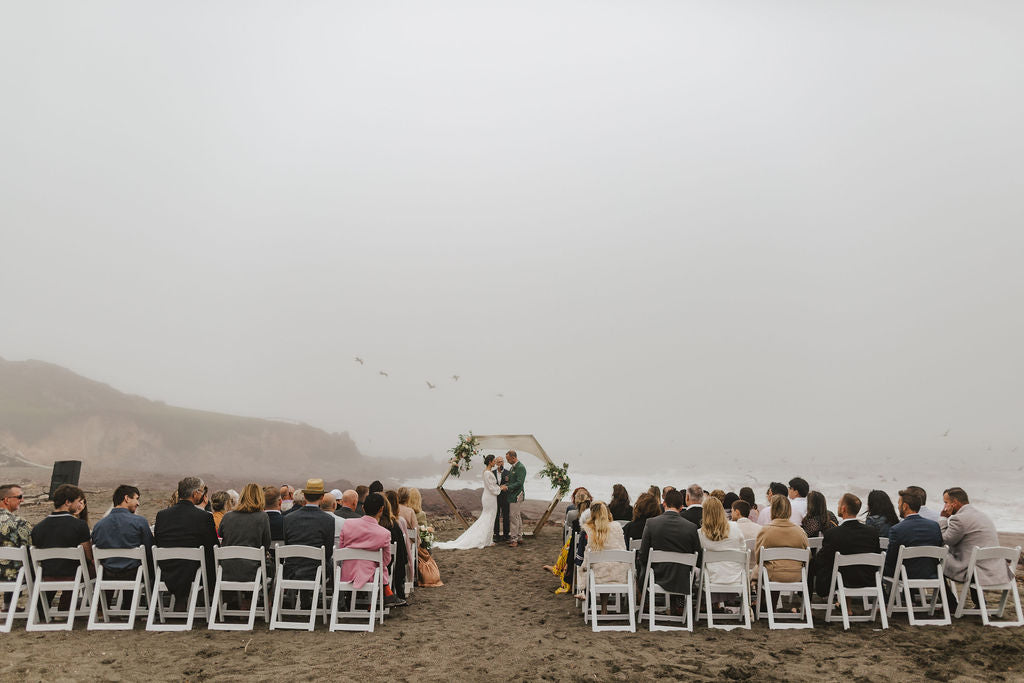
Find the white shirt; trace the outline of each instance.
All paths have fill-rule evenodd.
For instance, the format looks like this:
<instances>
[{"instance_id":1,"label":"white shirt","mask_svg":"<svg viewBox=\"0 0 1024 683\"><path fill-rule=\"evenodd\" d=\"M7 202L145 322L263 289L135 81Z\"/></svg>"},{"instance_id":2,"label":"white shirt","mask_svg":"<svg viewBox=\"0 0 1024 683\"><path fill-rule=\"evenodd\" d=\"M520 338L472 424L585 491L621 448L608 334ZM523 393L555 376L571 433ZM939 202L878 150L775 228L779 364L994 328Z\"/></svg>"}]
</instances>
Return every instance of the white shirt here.
<instances>
[{"instance_id":1,"label":"white shirt","mask_svg":"<svg viewBox=\"0 0 1024 683\"><path fill-rule=\"evenodd\" d=\"M926 506L922 506L917 514L924 518L938 523L940 519L940 514Z\"/></svg>"},{"instance_id":2,"label":"white shirt","mask_svg":"<svg viewBox=\"0 0 1024 683\"><path fill-rule=\"evenodd\" d=\"M807 501L805 497L790 498L791 510L791 514L790 521L794 523L795 525L800 526L804 517L806 516L807 506Z\"/></svg>"},{"instance_id":3,"label":"white shirt","mask_svg":"<svg viewBox=\"0 0 1024 683\"><path fill-rule=\"evenodd\" d=\"M741 518L735 522L740 533L745 540L755 539L760 531L762 526L754 522L747 518Z\"/></svg>"},{"instance_id":4,"label":"white shirt","mask_svg":"<svg viewBox=\"0 0 1024 683\"><path fill-rule=\"evenodd\" d=\"M841 525L847 522L852 521L856 521L857 519L856 517L853 517L849 518L840 518L839 521L839 525Z\"/></svg>"}]
</instances>

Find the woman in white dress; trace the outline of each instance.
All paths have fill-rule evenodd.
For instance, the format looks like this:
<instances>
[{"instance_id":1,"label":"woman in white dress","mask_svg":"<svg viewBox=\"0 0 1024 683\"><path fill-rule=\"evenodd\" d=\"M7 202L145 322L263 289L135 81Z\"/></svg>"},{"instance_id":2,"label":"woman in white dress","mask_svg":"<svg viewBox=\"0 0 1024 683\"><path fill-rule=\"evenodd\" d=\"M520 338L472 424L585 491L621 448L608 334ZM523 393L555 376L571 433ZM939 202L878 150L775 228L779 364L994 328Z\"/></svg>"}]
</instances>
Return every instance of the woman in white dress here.
<instances>
[{"instance_id":1,"label":"woman in white dress","mask_svg":"<svg viewBox=\"0 0 1024 683\"><path fill-rule=\"evenodd\" d=\"M721 502L716 497L707 496L702 505L702 523L698 533L704 551L736 550L743 551L746 547L744 538L737 523L728 520ZM713 584L734 584L741 583L743 579L743 567L741 563L724 561L707 563L706 568L708 581ZM729 594L711 593L713 609L722 610L724 600Z\"/></svg>"},{"instance_id":2,"label":"woman in white dress","mask_svg":"<svg viewBox=\"0 0 1024 683\"><path fill-rule=\"evenodd\" d=\"M479 518L464 532L457 539L447 542L435 543L433 547L437 549L467 549L482 548L492 545L493 528L497 507L497 497L500 493L500 488L496 482L493 470L494 455L488 454L483 459L485 469L482 475L484 487L482 495L482 510Z\"/></svg>"}]
</instances>

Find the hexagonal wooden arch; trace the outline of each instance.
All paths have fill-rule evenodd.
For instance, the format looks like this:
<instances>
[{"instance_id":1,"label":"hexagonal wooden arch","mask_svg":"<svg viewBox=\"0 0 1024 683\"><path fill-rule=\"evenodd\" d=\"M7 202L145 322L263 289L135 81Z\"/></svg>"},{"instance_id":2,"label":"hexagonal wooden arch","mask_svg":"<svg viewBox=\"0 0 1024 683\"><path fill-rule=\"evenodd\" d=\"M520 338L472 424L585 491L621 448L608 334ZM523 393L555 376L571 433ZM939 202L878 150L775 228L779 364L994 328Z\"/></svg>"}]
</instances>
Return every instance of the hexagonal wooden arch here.
<instances>
[{"instance_id":1,"label":"hexagonal wooden arch","mask_svg":"<svg viewBox=\"0 0 1024 683\"><path fill-rule=\"evenodd\" d=\"M473 435L480 449L493 450L515 450L518 454L527 453L536 457L544 464L552 463L549 457L533 435ZM442 498L446 501L460 521L467 528L469 524L442 486L450 475L450 465L446 465L446 469L444 474L436 488ZM535 526L532 533L528 531L526 535L536 535L543 527L562 497L556 490L555 496Z\"/></svg>"}]
</instances>

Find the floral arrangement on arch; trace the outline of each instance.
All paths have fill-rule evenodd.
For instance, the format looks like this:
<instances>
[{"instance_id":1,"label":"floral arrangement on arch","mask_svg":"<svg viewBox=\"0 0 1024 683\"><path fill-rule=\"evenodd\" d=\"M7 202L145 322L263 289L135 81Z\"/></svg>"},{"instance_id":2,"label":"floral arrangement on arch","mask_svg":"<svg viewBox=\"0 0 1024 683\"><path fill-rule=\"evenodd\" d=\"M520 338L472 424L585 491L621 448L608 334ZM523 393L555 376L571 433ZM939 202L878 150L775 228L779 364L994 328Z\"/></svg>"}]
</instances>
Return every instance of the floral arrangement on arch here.
<instances>
[{"instance_id":1,"label":"floral arrangement on arch","mask_svg":"<svg viewBox=\"0 0 1024 683\"><path fill-rule=\"evenodd\" d=\"M459 434L459 444L448 451L453 455L449 461L450 468L449 473L452 476L459 477L461 472L471 469L473 457L479 454L480 447L471 430L467 435Z\"/></svg>"},{"instance_id":2,"label":"floral arrangement on arch","mask_svg":"<svg viewBox=\"0 0 1024 683\"><path fill-rule=\"evenodd\" d=\"M547 478L550 480L551 488L557 489L560 496L565 496L569 491L571 487L571 481L567 471L569 464L565 463L560 467L553 463L549 463L538 473L537 477Z\"/></svg>"}]
</instances>

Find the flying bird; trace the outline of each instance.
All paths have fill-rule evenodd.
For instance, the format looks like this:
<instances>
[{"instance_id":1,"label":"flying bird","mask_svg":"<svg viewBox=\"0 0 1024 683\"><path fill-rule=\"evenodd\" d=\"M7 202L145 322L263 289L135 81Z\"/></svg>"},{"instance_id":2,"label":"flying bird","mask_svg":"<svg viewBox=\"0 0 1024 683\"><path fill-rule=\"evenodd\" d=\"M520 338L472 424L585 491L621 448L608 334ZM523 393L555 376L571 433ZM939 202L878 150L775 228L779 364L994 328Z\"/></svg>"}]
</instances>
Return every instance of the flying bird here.
<instances>
[{"instance_id":1,"label":"flying bird","mask_svg":"<svg viewBox=\"0 0 1024 683\"><path fill-rule=\"evenodd\" d=\"M505 396L501 393L499 393L495 395L500 398L502 398Z\"/></svg>"},{"instance_id":2,"label":"flying bird","mask_svg":"<svg viewBox=\"0 0 1024 683\"><path fill-rule=\"evenodd\" d=\"M942 436L945 437L947 437L950 432L950 429L947 429L943 434Z\"/></svg>"},{"instance_id":3,"label":"flying bird","mask_svg":"<svg viewBox=\"0 0 1024 683\"><path fill-rule=\"evenodd\" d=\"M388 373L380 369L379 374L385 377L389 377Z\"/></svg>"},{"instance_id":4,"label":"flying bird","mask_svg":"<svg viewBox=\"0 0 1024 683\"><path fill-rule=\"evenodd\" d=\"M459 375L452 375L451 377L454 381L458 381L460 377Z\"/></svg>"},{"instance_id":5,"label":"flying bird","mask_svg":"<svg viewBox=\"0 0 1024 683\"><path fill-rule=\"evenodd\" d=\"M361 365L364 365L364 360L357 356L355 357L355 361Z\"/></svg>"},{"instance_id":6,"label":"flying bird","mask_svg":"<svg viewBox=\"0 0 1024 683\"><path fill-rule=\"evenodd\" d=\"M429 389L435 389L436 387L437 386L428 381L426 381L426 383Z\"/></svg>"}]
</instances>

